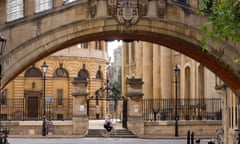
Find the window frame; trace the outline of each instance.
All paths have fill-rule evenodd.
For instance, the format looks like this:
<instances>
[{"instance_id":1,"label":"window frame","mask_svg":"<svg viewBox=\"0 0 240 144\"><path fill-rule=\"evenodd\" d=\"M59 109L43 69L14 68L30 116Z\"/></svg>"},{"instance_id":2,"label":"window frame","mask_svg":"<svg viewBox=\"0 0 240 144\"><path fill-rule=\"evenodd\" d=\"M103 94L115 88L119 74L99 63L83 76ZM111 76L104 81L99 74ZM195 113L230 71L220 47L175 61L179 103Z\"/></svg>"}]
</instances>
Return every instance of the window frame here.
<instances>
[{"instance_id":1,"label":"window frame","mask_svg":"<svg viewBox=\"0 0 240 144\"><path fill-rule=\"evenodd\" d=\"M39 13L47 11L52 9L53 7L53 0L35 0L35 13Z\"/></svg>"},{"instance_id":2,"label":"window frame","mask_svg":"<svg viewBox=\"0 0 240 144\"><path fill-rule=\"evenodd\" d=\"M24 0L7 0L6 9L6 20L7 22L11 22L22 18L24 17Z\"/></svg>"}]
</instances>

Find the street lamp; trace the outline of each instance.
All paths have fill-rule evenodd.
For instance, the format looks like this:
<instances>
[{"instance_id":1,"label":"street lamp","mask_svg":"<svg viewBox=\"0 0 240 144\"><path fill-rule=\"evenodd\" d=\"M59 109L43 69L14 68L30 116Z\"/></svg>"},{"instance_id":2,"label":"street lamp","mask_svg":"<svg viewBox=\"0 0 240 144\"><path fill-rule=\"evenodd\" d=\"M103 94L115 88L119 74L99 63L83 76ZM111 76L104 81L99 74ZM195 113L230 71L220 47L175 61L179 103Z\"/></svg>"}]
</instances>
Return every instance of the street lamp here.
<instances>
[{"instance_id":1,"label":"street lamp","mask_svg":"<svg viewBox=\"0 0 240 144\"><path fill-rule=\"evenodd\" d=\"M0 92L2 93L2 86L1 82L2 76L2 67L3 53L6 45L6 41L7 41L0 33L0 44L1 42L0 47L0 90L1 88ZM2 108L1 110L2 104L2 99L0 105L1 106L0 109L0 123L2 119L2 114L1 116L2 112ZM0 124L1 126L1 122Z\"/></svg>"},{"instance_id":2,"label":"street lamp","mask_svg":"<svg viewBox=\"0 0 240 144\"><path fill-rule=\"evenodd\" d=\"M43 76L43 119L42 132L42 136L46 136L47 134L47 127L46 114L46 110L45 95L45 88L46 74L48 66L45 61L44 61L41 67L42 68Z\"/></svg>"},{"instance_id":3,"label":"street lamp","mask_svg":"<svg viewBox=\"0 0 240 144\"><path fill-rule=\"evenodd\" d=\"M3 60L2 62L3 58L3 53L6 46L6 44L7 40L0 34L0 92L2 96L2 82L1 84L2 76L2 66L3 62L2 64ZM2 99L0 102L0 126L1 126L0 131L0 136L1 134L0 140L0 144L4 143L8 143L7 137L8 137L10 131L9 128L2 128L1 123L2 117L3 119L2 114Z\"/></svg>"},{"instance_id":4,"label":"street lamp","mask_svg":"<svg viewBox=\"0 0 240 144\"><path fill-rule=\"evenodd\" d=\"M178 131L178 100L177 102L178 98L178 81L179 83L178 79L178 75L179 77L180 70L177 65L176 65L174 69L175 75L175 93L176 97L175 104L175 136L178 137L179 136Z\"/></svg>"},{"instance_id":5,"label":"street lamp","mask_svg":"<svg viewBox=\"0 0 240 144\"><path fill-rule=\"evenodd\" d=\"M0 80L2 77L2 61L3 57L2 59L4 50L5 49L7 40L0 34L0 44L1 42L0 47Z\"/></svg>"}]
</instances>

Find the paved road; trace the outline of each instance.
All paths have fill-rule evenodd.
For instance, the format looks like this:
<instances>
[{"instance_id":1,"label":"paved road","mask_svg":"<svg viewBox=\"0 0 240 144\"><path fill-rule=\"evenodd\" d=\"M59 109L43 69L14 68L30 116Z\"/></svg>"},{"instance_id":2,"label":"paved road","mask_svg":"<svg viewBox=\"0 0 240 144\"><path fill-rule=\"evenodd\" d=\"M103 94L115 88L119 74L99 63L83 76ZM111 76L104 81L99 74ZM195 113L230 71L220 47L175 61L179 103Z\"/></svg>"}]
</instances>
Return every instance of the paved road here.
<instances>
[{"instance_id":1,"label":"paved road","mask_svg":"<svg viewBox=\"0 0 240 144\"><path fill-rule=\"evenodd\" d=\"M182 140L164 139L137 139L133 138L129 139L115 138L9 138L9 143L12 144L187 144L186 140ZM207 144L209 140L201 140L200 144Z\"/></svg>"}]
</instances>

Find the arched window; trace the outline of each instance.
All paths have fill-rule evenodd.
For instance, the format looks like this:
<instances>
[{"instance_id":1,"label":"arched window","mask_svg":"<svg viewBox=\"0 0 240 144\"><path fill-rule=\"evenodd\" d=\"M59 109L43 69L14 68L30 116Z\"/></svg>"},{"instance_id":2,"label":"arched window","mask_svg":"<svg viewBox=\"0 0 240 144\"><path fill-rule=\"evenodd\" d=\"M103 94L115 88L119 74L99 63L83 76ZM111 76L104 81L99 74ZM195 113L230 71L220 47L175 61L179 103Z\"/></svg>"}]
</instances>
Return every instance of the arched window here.
<instances>
[{"instance_id":1,"label":"arched window","mask_svg":"<svg viewBox=\"0 0 240 144\"><path fill-rule=\"evenodd\" d=\"M185 98L189 99L190 97L191 99L190 93L191 95L191 78L190 80L191 76L190 73L190 69L191 68L187 67L185 69Z\"/></svg>"},{"instance_id":2,"label":"arched window","mask_svg":"<svg viewBox=\"0 0 240 144\"><path fill-rule=\"evenodd\" d=\"M198 71L198 98L204 98L204 69L203 65L200 65Z\"/></svg>"},{"instance_id":3,"label":"arched window","mask_svg":"<svg viewBox=\"0 0 240 144\"><path fill-rule=\"evenodd\" d=\"M83 80L87 80L88 76L88 73L86 69L81 69L78 73L78 79Z\"/></svg>"},{"instance_id":4,"label":"arched window","mask_svg":"<svg viewBox=\"0 0 240 144\"><path fill-rule=\"evenodd\" d=\"M53 75L53 77L57 77L64 78L64 77L67 78L69 77L68 73L65 69L60 67L61 68L57 68Z\"/></svg>"},{"instance_id":5,"label":"arched window","mask_svg":"<svg viewBox=\"0 0 240 144\"><path fill-rule=\"evenodd\" d=\"M96 74L96 79L103 79L103 75L101 71L101 66L99 66L99 69Z\"/></svg>"},{"instance_id":6,"label":"arched window","mask_svg":"<svg viewBox=\"0 0 240 144\"><path fill-rule=\"evenodd\" d=\"M24 77L42 77L42 72L37 68L33 65L32 67L25 72Z\"/></svg>"},{"instance_id":7,"label":"arched window","mask_svg":"<svg viewBox=\"0 0 240 144\"><path fill-rule=\"evenodd\" d=\"M99 69L96 74L96 79L102 79L102 73Z\"/></svg>"}]
</instances>

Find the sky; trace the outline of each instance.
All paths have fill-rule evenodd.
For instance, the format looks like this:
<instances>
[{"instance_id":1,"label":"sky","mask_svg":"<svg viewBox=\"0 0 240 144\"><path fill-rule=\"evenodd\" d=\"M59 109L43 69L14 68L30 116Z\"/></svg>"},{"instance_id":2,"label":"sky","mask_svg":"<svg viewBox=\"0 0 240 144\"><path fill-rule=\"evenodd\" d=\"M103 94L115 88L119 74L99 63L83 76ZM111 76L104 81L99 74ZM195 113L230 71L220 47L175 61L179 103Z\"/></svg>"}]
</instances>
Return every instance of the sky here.
<instances>
[{"instance_id":1,"label":"sky","mask_svg":"<svg viewBox=\"0 0 240 144\"><path fill-rule=\"evenodd\" d=\"M114 56L113 58L113 53L114 49L115 49L120 45L122 45L122 41L115 40L111 42L108 42L108 54L110 58L111 56L111 62L113 62Z\"/></svg>"}]
</instances>

